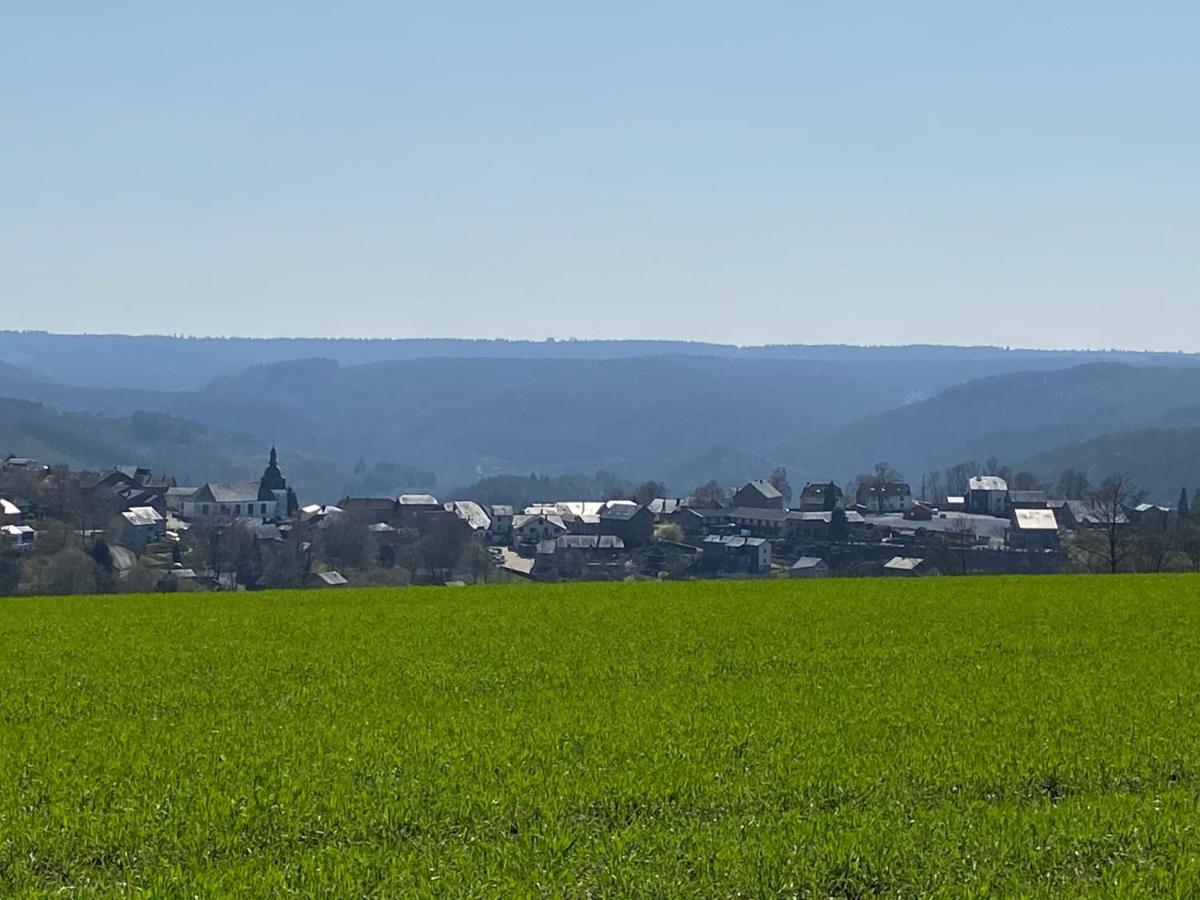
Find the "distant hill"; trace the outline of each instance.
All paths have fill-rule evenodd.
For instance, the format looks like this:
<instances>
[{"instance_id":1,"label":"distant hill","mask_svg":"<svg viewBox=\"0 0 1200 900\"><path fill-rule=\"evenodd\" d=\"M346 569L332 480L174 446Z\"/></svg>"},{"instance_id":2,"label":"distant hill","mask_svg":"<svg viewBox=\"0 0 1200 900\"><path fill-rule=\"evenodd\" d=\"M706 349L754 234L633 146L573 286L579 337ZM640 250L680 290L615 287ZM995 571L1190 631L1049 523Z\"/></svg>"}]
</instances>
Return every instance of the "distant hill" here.
<instances>
[{"instance_id":1,"label":"distant hill","mask_svg":"<svg viewBox=\"0 0 1200 900\"><path fill-rule=\"evenodd\" d=\"M891 362L943 368L940 385L1002 372L1065 367L1089 361L1111 360L1137 364L1167 365L1197 361L1195 355L1114 351L1055 351L978 347L908 346L884 347L781 344L753 347L682 341L626 340L616 341L563 340L529 341L437 339L232 338L110 335L65 335L42 332L0 331L0 361L14 364L47 379L90 388L117 388L174 391L198 389L216 377L238 374L247 367L312 358L328 358L344 366L429 358L526 360L533 359L590 360L676 355L753 359L780 359L849 364Z\"/></svg>"},{"instance_id":2,"label":"distant hill","mask_svg":"<svg viewBox=\"0 0 1200 900\"><path fill-rule=\"evenodd\" d=\"M106 468L124 464L139 464L149 466L159 473L175 474L178 478L203 480L231 473L229 477L248 477L255 473L249 461L239 460L231 446L233 441L226 435L217 443L205 426L159 413L139 412L125 418L109 418L88 413L70 412L62 413L38 403L0 398L0 457L11 454L36 458L44 464L66 464L74 468Z\"/></svg>"},{"instance_id":3,"label":"distant hill","mask_svg":"<svg viewBox=\"0 0 1200 900\"><path fill-rule=\"evenodd\" d=\"M1190 496L1200 485L1200 426L1140 429L1107 434L1084 441L1064 444L1038 454L1024 461L1020 466L1050 480L1071 466L1086 474L1094 484L1113 473L1127 473L1149 492L1154 501L1174 506L1181 488L1186 487Z\"/></svg>"},{"instance_id":4,"label":"distant hill","mask_svg":"<svg viewBox=\"0 0 1200 900\"><path fill-rule=\"evenodd\" d=\"M787 464L793 481L847 479L886 459L917 480L924 471L971 458L1027 459L1051 448L1121 430L1199 424L1200 358L1192 355L1018 351L986 347L738 347L680 342L237 339L58 335L0 332L0 396L35 401L62 413L90 413L121 423L138 413L160 413L205 428L207 458L257 467L264 448L278 443L302 499L333 501L347 492L390 493L472 483L499 474L560 476L602 470L631 483L654 477L681 494L712 477L728 485ZM117 439L121 428L105 424L96 435L111 444L103 457L145 451L182 478L191 468L208 471L185 445L132 445ZM37 447L38 435L10 431L10 438ZM50 443L46 451L71 456L71 448Z\"/></svg>"},{"instance_id":5,"label":"distant hill","mask_svg":"<svg viewBox=\"0 0 1200 900\"><path fill-rule=\"evenodd\" d=\"M983 378L948 388L932 398L864 418L833 430L806 444L780 451L844 479L868 468L874 461L887 460L914 479L929 470L965 460L995 457L1010 461L1025 459L1055 446L1087 440L1109 432L1163 425L1200 425L1200 408L1192 400L1200 395L1200 366L1133 366L1115 363L1093 363L1059 371L1029 372Z\"/></svg>"}]
</instances>

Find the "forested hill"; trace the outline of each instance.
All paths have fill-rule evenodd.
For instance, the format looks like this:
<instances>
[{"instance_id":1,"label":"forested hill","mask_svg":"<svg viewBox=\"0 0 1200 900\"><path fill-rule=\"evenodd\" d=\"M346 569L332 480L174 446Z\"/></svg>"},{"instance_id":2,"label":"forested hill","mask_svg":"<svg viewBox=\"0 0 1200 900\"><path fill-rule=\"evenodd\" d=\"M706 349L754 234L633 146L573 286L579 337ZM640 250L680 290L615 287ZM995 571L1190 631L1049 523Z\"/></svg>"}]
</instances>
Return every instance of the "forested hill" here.
<instances>
[{"instance_id":1,"label":"forested hill","mask_svg":"<svg viewBox=\"0 0 1200 900\"><path fill-rule=\"evenodd\" d=\"M590 360L675 355L755 359L785 359L851 364L888 362L940 366L948 370L961 366L961 373L944 384L1001 372L1064 367L1102 359L1161 365L1196 360L1185 354L1075 351L1014 350L1008 348L920 346L874 347L795 344L787 334L771 345L752 347L685 341L628 340L556 340L534 341L436 339L233 338L111 335L63 335L40 332L0 331L0 361L17 365L41 377L83 387L170 390L198 389L217 376L236 374L248 367L309 358L327 358L346 366L401 360L436 358L529 360L534 359ZM3 374L0 370L0 394L3 390Z\"/></svg>"},{"instance_id":2,"label":"forested hill","mask_svg":"<svg viewBox=\"0 0 1200 900\"><path fill-rule=\"evenodd\" d=\"M1035 455L1020 465L1024 468L1048 480L1070 467L1083 473L1094 483L1115 472L1126 472L1158 502L1173 505L1182 487L1191 494L1200 487L1200 426L1139 429L1106 434L1086 441L1065 444Z\"/></svg>"},{"instance_id":3,"label":"forested hill","mask_svg":"<svg viewBox=\"0 0 1200 900\"><path fill-rule=\"evenodd\" d=\"M873 462L884 458L917 479L924 470L965 460L995 457L1015 462L1064 444L1087 440L1107 433L1138 428L1200 424L1200 366L1135 366L1100 362L1058 371L1028 372L979 379L945 389L935 397L870 416L831 430L808 444L782 451L785 456L808 457L816 467L839 466L838 472L862 471Z\"/></svg>"}]
</instances>

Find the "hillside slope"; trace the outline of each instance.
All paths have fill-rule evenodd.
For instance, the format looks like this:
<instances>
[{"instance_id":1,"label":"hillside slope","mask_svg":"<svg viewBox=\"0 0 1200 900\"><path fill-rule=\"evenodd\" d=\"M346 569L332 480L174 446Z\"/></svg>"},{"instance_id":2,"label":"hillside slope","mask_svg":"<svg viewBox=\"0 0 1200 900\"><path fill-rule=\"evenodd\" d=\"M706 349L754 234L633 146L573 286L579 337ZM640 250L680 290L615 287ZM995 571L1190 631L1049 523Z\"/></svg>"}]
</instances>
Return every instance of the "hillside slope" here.
<instances>
[{"instance_id":1,"label":"hillside slope","mask_svg":"<svg viewBox=\"0 0 1200 900\"><path fill-rule=\"evenodd\" d=\"M888 460L915 479L924 471L969 459L996 457L1010 461L1022 460L1060 445L1087 440L1110 432L1146 427L1200 424L1200 408L1193 399L1200 395L1200 366L1165 367L1096 363L1053 372L1029 372L979 379L948 388L935 397L872 416L839 428L809 443L780 453L806 459L808 463L846 479L879 460Z\"/></svg>"}]
</instances>

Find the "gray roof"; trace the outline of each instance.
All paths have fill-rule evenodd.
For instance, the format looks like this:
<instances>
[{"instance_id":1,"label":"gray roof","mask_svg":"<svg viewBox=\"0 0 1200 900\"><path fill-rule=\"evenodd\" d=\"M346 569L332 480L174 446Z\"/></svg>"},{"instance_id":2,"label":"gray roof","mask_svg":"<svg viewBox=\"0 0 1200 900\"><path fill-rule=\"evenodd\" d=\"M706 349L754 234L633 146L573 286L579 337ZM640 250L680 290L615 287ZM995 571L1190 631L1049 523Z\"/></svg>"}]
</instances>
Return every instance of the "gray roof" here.
<instances>
[{"instance_id":1,"label":"gray roof","mask_svg":"<svg viewBox=\"0 0 1200 900\"><path fill-rule=\"evenodd\" d=\"M317 578L329 586L342 586L349 583L347 579L337 571L329 571L316 573Z\"/></svg>"},{"instance_id":2,"label":"gray roof","mask_svg":"<svg viewBox=\"0 0 1200 900\"><path fill-rule=\"evenodd\" d=\"M656 515L667 515L673 512L681 506L681 500L672 498L653 498L648 505L649 510Z\"/></svg>"},{"instance_id":3,"label":"gray roof","mask_svg":"<svg viewBox=\"0 0 1200 900\"><path fill-rule=\"evenodd\" d=\"M1008 492L1008 487L1007 482L1001 477L989 475L982 475L969 478L968 486L970 491L991 492Z\"/></svg>"},{"instance_id":4,"label":"gray roof","mask_svg":"<svg viewBox=\"0 0 1200 900\"><path fill-rule=\"evenodd\" d=\"M447 510L454 513L468 524L472 529L482 531L491 527L491 518L477 502L469 501L450 501L445 504Z\"/></svg>"},{"instance_id":5,"label":"gray roof","mask_svg":"<svg viewBox=\"0 0 1200 900\"><path fill-rule=\"evenodd\" d=\"M399 496L398 503L402 506L436 506L440 505L438 500L430 494L405 494Z\"/></svg>"},{"instance_id":6,"label":"gray roof","mask_svg":"<svg viewBox=\"0 0 1200 900\"><path fill-rule=\"evenodd\" d=\"M216 503L254 503L259 501L260 483L257 479L253 481L209 482L206 486Z\"/></svg>"},{"instance_id":7,"label":"gray roof","mask_svg":"<svg viewBox=\"0 0 1200 900\"><path fill-rule=\"evenodd\" d=\"M794 570L801 570L819 567L826 564L822 558L814 557L800 557L797 561L791 568Z\"/></svg>"},{"instance_id":8,"label":"gray roof","mask_svg":"<svg viewBox=\"0 0 1200 900\"><path fill-rule=\"evenodd\" d=\"M741 489L751 488L755 490L765 498L771 500L781 498L782 496L781 492L768 481L757 479L749 482Z\"/></svg>"},{"instance_id":9,"label":"gray roof","mask_svg":"<svg viewBox=\"0 0 1200 900\"><path fill-rule=\"evenodd\" d=\"M920 567L926 561L922 558L908 558L899 556L893 558L884 564L883 568L896 571L911 571Z\"/></svg>"},{"instance_id":10,"label":"gray roof","mask_svg":"<svg viewBox=\"0 0 1200 900\"><path fill-rule=\"evenodd\" d=\"M124 519L132 526L153 526L164 521L163 517L152 507L135 507L121 514Z\"/></svg>"},{"instance_id":11,"label":"gray roof","mask_svg":"<svg viewBox=\"0 0 1200 900\"><path fill-rule=\"evenodd\" d=\"M636 504L620 503L613 503L605 506L599 513L600 519L623 520L627 520L631 519L645 507Z\"/></svg>"}]
</instances>

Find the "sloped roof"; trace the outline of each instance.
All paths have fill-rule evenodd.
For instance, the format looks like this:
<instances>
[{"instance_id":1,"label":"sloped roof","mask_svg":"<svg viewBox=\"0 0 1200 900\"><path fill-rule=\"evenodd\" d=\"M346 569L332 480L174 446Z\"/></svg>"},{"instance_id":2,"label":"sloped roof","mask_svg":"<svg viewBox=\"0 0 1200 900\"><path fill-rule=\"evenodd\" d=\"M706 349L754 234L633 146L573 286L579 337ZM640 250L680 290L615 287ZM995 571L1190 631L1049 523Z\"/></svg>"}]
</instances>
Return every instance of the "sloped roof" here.
<instances>
[{"instance_id":1,"label":"sloped roof","mask_svg":"<svg viewBox=\"0 0 1200 900\"><path fill-rule=\"evenodd\" d=\"M922 558L914 558L902 557L896 556L884 564L883 568L888 570L901 571L911 571L920 567L926 561Z\"/></svg>"},{"instance_id":2,"label":"sloped roof","mask_svg":"<svg viewBox=\"0 0 1200 900\"><path fill-rule=\"evenodd\" d=\"M512 529L518 530L533 521L542 520L561 530L567 530L562 518L557 515L534 515L523 514L514 517Z\"/></svg>"},{"instance_id":3,"label":"sloped roof","mask_svg":"<svg viewBox=\"0 0 1200 900\"><path fill-rule=\"evenodd\" d=\"M326 572L320 572L316 573L316 577L325 584L329 586L343 586L349 583L347 579L337 571L330 571Z\"/></svg>"},{"instance_id":4,"label":"sloped roof","mask_svg":"<svg viewBox=\"0 0 1200 900\"><path fill-rule=\"evenodd\" d=\"M207 493L215 503L254 503L259 501L259 494L260 482L256 480L248 481L212 482L205 485L197 494L197 500Z\"/></svg>"},{"instance_id":5,"label":"sloped roof","mask_svg":"<svg viewBox=\"0 0 1200 900\"><path fill-rule=\"evenodd\" d=\"M627 501L615 501L608 504L600 511L599 516L601 520L611 520L626 521L631 519L645 508L638 504Z\"/></svg>"},{"instance_id":6,"label":"sloped roof","mask_svg":"<svg viewBox=\"0 0 1200 900\"><path fill-rule=\"evenodd\" d=\"M398 503L402 506L440 506L439 502L436 498L429 494L403 494L398 497Z\"/></svg>"},{"instance_id":7,"label":"sloped roof","mask_svg":"<svg viewBox=\"0 0 1200 900\"><path fill-rule=\"evenodd\" d=\"M792 570L802 570L814 568L825 565L825 561L821 558L815 557L800 557L792 567Z\"/></svg>"},{"instance_id":8,"label":"sloped roof","mask_svg":"<svg viewBox=\"0 0 1200 900\"><path fill-rule=\"evenodd\" d=\"M1015 509L1013 513L1016 527L1022 531L1058 531L1058 526L1053 509Z\"/></svg>"},{"instance_id":9,"label":"sloped roof","mask_svg":"<svg viewBox=\"0 0 1200 900\"><path fill-rule=\"evenodd\" d=\"M9 516L16 516L21 514L21 511L16 504L6 499L0 498L0 515Z\"/></svg>"},{"instance_id":10,"label":"sloped roof","mask_svg":"<svg viewBox=\"0 0 1200 900\"><path fill-rule=\"evenodd\" d=\"M131 525L136 527L147 526L155 526L156 524L164 521L163 517L152 507L134 507L120 515Z\"/></svg>"},{"instance_id":11,"label":"sloped roof","mask_svg":"<svg viewBox=\"0 0 1200 900\"><path fill-rule=\"evenodd\" d=\"M781 498L783 496L781 492L766 480L757 479L749 482L741 489L744 490L748 488L755 490L765 499L772 500Z\"/></svg>"},{"instance_id":12,"label":"sloped roof","mask_svg":"<svg viewBox=\"0 0 1200 900\"><path fill-rule=\"evenodd\" d=\"M485 511L477 502L469 501L451 501L445 504L446 509L454 513L468 524L474 530L487 530L491 525L491 519Z\"/></svg>"},{"instance_id":13,"label":"sloped roof","mask_svg":"<svg viewBox=\"0 0 1200 900\"><path fill-rule=\"evenodd\" d=\"M1001 477L989 475L974 476L969 479L968 485L969 491L990 492L1008 492L1008 487L1007 482Z\"/></svg>"}]
</instances>

